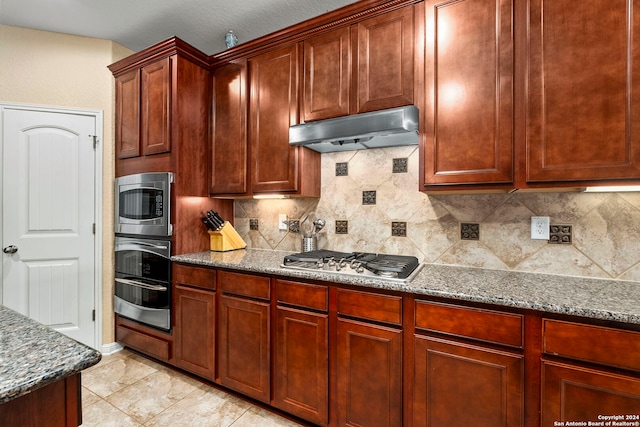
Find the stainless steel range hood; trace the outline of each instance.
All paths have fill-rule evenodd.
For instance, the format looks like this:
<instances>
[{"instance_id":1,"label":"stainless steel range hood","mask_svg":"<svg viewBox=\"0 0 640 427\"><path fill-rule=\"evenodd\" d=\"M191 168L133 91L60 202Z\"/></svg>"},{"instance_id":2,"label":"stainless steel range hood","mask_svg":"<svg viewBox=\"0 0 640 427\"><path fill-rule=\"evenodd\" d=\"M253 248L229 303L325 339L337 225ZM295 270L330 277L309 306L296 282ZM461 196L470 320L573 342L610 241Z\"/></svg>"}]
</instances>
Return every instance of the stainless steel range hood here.
<instances>
[{"instance_id":1,"label":"stainless steel range hood","mask_svg":"<svg viewBox=\"0 0 640 427\"><path fill-rule=\"evenodd\" d=\"M289 145L303 146L322 153L377 148L395 146L418 145L418 108L412 105L402 107L312 122L291 126L289 132Z\"/></svg>"}]
</instances>

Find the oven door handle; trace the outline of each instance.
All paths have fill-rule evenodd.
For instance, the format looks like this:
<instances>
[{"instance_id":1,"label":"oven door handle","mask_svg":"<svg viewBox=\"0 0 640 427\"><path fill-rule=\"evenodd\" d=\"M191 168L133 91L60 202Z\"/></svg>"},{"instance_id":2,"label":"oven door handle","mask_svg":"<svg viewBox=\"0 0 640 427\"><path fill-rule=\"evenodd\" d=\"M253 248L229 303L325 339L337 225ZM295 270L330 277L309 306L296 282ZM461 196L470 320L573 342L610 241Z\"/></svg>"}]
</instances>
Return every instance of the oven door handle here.
<instances>
[{"instance_id":1,"label":"oven door handle","mask_svg":"<svg viewBox=\"0 0 640 427\"><path fill-rule=\"evenodd\" d=\"M127 241L127 242L120 244L124 246L127 245L133 245L146 246L151 247L157 249L161 249L165 250L169 247L165 245L153 244L149 243L140 241Z\"/></svg>"},{"instance_id":2,"label":"oven door handle","mask_svg":"<svg viewBox=\"0 0 640 427\"><path fill-rule=\"evenodd\" d=\"M167 291L167 287L159 285L154 285L141 282L128 279L116 278L115 279L116 282L124 284L142 288L157 291Z\"/></svg>"}]
</instances>

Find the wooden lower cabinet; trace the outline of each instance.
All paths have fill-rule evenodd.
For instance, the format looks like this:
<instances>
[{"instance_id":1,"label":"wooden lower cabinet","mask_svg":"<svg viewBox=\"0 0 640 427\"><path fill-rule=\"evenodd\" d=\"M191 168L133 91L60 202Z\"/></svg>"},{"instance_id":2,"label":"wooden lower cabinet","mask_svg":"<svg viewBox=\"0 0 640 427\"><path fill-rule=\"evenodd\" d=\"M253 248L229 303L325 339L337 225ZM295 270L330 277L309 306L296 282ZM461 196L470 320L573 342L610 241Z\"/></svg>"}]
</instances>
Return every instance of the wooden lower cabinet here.
<instances>
[{"instance_id":1,"label":"wooden lower cabinet","mask_svg":"<svg viewBox=\"0 0 640 427\"><path fill-rule=\"evenodd\" d=\"M115 320L115 336L117 342L141 352L164 362L174 363L173 352L173 336L168 333L119 316L116 313Z\"/></svg>"},{"instance_id":2,"label":"wooden lower cabinet","mask_svg":"<svg viewBox=\"0 0 640 427\"><path fill-rule=\"evenodd\" d=\"M174 330L176 366L180 367L210 380L215 380L215 291L197 289L176 285L173 294L175 313L175 321Z\"/></svg>"},{"instance_id":3,"label":"wooden lower cabinet","mask_svg":"<svg viewBox=\"0 0 640 427\"><path fill-rule=\"evenodd\" d=\"M338 319L337 366L337 411L338 425L377 427L381 426L396 427L402 425L403 415L402 372L402 330L345 319Z\"/></svg>"},{"instance_id":4,"label":"wooden lower cabinet","mask_svg":"<svg viewBox=\"0 0 640 427\"><path fill-rule=\"evenodd\" d=\"M414 413L414 426L437 427L471 426L480 427L510 427L523 426L524 420L523 404L524 400L523 386L524 364L524 357L517 354L440 339L428 337L415 336Z\"/></svg>"},{"instance_id":5,"label":"wooden lower cabinet","mask_svg":"<svg viewBox=\"0 0 640 427\"><path fill-rule=\"evenodd\" d=\"M219 355L219 383L255 399L268 403L270 399L270 325L270 303L221 294L219 302Z\"/></svg>"},{"instance_id":6,"label":"wooden lower cabinet","mask_svg":"<svg viewBox=\"0 0 640 427\"><path fill-rule=\"evenodd\" d=\"M328 421L328 316L324 314L304 311L297 309L285 307L277 307L276 321L277 325L275 344L275 362L274 377L275 387L274 406L299 417L319 425L326 426Z\"/></svg>"},{"instance_id":7,"label":"wooden lower cabinet","mask_svg":"<svg viewBox=\"0 0 640 427\"><path fill-rule=\"evenodd\" d=\"M82 424L81 379L82 374L78 373L35 390L27 394L4 403L0 404L0 425L10 427L76 427Z\"/></svg>"},{"instance_id":8,"label":"wooden lower cabinet","mask_svg":"<svg viewBox=\"0 0 640 427\"><path fill-rule=\"evenodd\" d=\"M542 367L542 426L553 426L557 422L573 421L586 423L603 421L598 416L609 415L616 415L624 417L619 421L640 422L640 378L611 373L605 371L587 368L560 363L544 361Z\"/></svg>"}]
</instances>

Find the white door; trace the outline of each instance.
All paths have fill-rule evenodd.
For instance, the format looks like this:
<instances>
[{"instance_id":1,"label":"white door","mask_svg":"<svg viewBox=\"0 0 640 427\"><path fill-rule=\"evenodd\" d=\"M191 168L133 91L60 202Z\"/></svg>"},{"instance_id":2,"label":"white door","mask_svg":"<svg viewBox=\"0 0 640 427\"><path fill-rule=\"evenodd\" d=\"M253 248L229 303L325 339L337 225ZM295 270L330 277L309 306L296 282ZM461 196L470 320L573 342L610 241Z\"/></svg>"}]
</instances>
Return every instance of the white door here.
<instances>
[{"instance_id":1,"label":"white door","mask_svg":"<svg viewBox=\"0 0 640 427\"><path fill-rule=\"evenodd\" d=\"M2 140L3 146L2 175L2 235L3 261L2 304L92 347L96 346L93 313L95 307L94 297L95 263L94 258L95 186L95 154L92 135L96 135L96 117L77 113L4 108L2 112Z\"/></svg>"}]
</instances>

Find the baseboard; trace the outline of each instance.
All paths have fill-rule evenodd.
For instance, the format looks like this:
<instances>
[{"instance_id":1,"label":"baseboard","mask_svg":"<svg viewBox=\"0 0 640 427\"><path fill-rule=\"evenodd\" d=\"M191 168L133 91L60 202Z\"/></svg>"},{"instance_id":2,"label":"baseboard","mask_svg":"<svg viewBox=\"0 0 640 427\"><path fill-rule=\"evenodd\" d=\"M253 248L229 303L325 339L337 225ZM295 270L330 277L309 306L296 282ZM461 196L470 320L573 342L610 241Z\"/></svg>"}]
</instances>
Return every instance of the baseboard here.
<instances>
[{"instance_id":1,"label":"baseboard","mask_svg":"<svg viewBox=\"0 0 640 427\"><path fill-rule=\"evenodd\" d=\"M106 356L114 354L122 350L123 350L123 348L119 343L115 342L111 343L102 345L101 350L102 355Z\"/></svg>"}]
</instances>

